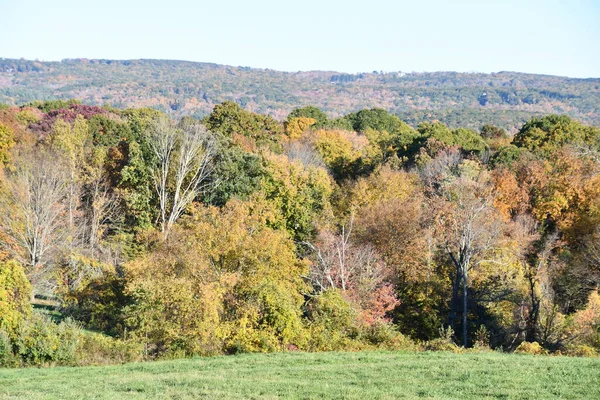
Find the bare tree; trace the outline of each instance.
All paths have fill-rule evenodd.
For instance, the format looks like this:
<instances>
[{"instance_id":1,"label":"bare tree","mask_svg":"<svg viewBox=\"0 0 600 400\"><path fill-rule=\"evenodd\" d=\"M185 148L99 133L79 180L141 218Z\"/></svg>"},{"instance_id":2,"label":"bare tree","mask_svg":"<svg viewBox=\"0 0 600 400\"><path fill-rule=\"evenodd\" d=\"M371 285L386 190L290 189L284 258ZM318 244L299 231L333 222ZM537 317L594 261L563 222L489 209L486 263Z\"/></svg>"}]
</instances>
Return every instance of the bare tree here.
<instances>
[{"instance_id":1,"label":"bare tree","mask_svg":"<svg viewBox=\"0 0 600 400\"><path fill-rule=\"evenodd\" d=\"M287 145L286 152L290 160L298 160L304 165L308 167L312 166L319 167L325 167L326 165L319 153L314 149L314 145L309 138L305 138L298 140L294 141Z\"/></svg>"},{"instance_id":2,"label":"bare tree","mask_svg":"<svg viewBox=\"0 0 600 400\"><path fill-rule=\"evenodd\" d=\"M448 208L448 212L443 213L442 222L444 230L444 247L456 271L453 284L453 292L450 315L450 322L455 320L460 308L459 303L461 288L462 290L462 333L463 345L467 347L468 341L467 321L468 311L469 271L483 261L488 262L494 261L485 258L488 252L496 246L502 234L502 224L493 207L493 197L484 181L465 177L459 177L450 184L445 185L441 193Z\"/></svg>"},{"instance_id":3,"label":"bare tree","mask_svg":"<svg viewBox=\"0 0 600 400\"><path fill-rule=\"evenodd\" d=\"M212 136L204 126L198 122L190 119L183 119L178 125L166 118L156 119L149 131L149 144L156 158L156 162L152 169L155 189L159 200L161 231L167 236L173 225L182 214L186 208L209 184L207 179L213 170L212 160L214 151L214 145Z\"/></svg>"},{"instance_id":4,"label":"bare tree","mask_svg":"<svg viewBox=\"0 0 600 400\"><path fill-rule=\"evenodd\" d=\"M12 255L26 266L30 279L35 286L46 272L50 259L50 253L61 244L68 222L67 218L68 174L61 162L57 161L56 155L40 150L21 154L15 161L15 169L7 174L6 185L6 195L3 199L1 216L2 222L2 228L13 243L5 244Z\"/></svg>"},{"instance_id":5,"label":"bare tree","mask_svg":"<svg viewBox=\"0 0 600 400\"><path fill-rule=\"evenodd\" d=\"M103 227L109 223L116 215L118 210L118 202L115 194L111 192L109 185L105 176L101 176L88 183L85 187L86 194L84 199L85 213L83 224L84 235L86 243L94 257L99 247L102 236Z\"/></svg>"},{"instance_id":6,"label":"bare tree","mask_svg":"<svg viewBox=\"0 0 600 400\"><path fill-rule=\"evenodd\" d=\"M355 244L351 240L353 225L352 217L347 225L343 226L338 234L326 231L319 234L316 244L305 242L304 244L312 250L315 261L310 273L310 280L317 291L322 291L331 288L337 288L343 291L355 288L360 285L362 289L372 290L385 279L385 267L378 254L372 246Z\"/></svg>"}]
</instances>

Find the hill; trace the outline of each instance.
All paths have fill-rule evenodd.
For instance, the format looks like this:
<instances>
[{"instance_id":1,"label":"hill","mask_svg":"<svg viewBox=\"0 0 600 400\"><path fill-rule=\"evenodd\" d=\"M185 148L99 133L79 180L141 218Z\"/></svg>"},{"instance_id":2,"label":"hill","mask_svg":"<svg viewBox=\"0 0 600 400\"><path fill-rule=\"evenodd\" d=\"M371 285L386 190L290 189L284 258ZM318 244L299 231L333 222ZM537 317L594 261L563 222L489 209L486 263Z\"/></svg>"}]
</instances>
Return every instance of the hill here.
<instances>
[{"instance_id":1,"label":"hill","mask_svg":"<svg viewBox=\"0 0 600 400\"><path fill-rule=\"evenodd\" d=\"M426 398L431 399L534 398L538 399L559 398L571 399L600 397L600 389L597 380L600 369L600 360L559 357L509 355L496 353L480 353L476 354L361 352L362 353L278 354L266 355L262 354L181 360L99 367L5 370L0 371L0 398L72 399L89 398L102 399L199 398L222 399L274 398L296 399L359 399Z\"/></svg>"},{"instance_id":2,"label":"hill","mask_svg":"<svg viewBox=\"0 0 600 400\"><path fill-rule=\"evenodd\" d=\"M429 73L379 72L348 74L328 71L288 72L204 63L162 60L113 60L69 59L58 62L46 62L10 59L0 59L0 102L18 105L37 100L78 98L87 104L96 105L106 104L120 108L133 107L151 107L181 115L205 116L218 104L227 100L235 101L250 111L269 114L278 119L284 119L292 109L308 105L315 105L334 117L366 108L380 107L396 114L413 125L426 120L439 120L453 127L461 126L477 129L487 122L514 131L532 117L551 113L566 114L588 124L600 125L600 78L580 79L509 72L487 74L477 73L437 72Z\"/></svg>"}]
</instances>

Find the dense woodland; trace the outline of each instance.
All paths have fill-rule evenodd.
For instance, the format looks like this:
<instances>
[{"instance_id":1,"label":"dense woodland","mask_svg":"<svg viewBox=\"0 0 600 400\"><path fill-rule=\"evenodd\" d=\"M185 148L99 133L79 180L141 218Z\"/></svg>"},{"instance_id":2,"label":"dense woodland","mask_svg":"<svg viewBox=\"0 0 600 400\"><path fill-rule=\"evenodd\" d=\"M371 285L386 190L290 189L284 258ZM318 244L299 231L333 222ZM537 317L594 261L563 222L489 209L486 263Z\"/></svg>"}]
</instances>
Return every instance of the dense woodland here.
<instances>
[{"instance_id":1,"label":"dense woodland","mask_svg":"<svg viewBox=\"0 0 600 400\"><path fill-rule=\"evenodd\" d=\"M468 349L596 355L600 346L600 130L559 114L530 119L513 136L497 126L485 125L479 129L451 128L437 121L420 123L415 129L382 108L364 109L335 119L312 105L292 110L282 124L270 116L252 113L233 102L221 102L204 118L178 117L149 108L123 109L85 105L70 101L35 102L24 106L0 106L0 365L91 364L132 360L246 352L399 349L455 350Z\"/></svg>"},{"instance_id":2,"label":"dense woodland","mask_svg":"<svg viewBox=\"0 0 600 400\"><path fill-rule=\"evenodd\" d=\"M463 127L478 130L483 124L494 124L513 134L529 119L549 114L566 114L584 123L600 126L600 78L581 79L500 71L492 74L447 72L413 73L373 71L357 74L346 74L330 71L288 72L204 63L163 60L115 60L69 59L58 62L44 62L0 58L0 102L15 105L22 105L32 101L76 98L93 105L108 105L119 108L148 107L181 116L207 117L216 105L226 101L236 102L248 111L269 115L282 122L294 108L315 105L335 118L367 108L384 108L415 127L419 122L438 120L454 128Z\"/></svg>"}]
</instances>

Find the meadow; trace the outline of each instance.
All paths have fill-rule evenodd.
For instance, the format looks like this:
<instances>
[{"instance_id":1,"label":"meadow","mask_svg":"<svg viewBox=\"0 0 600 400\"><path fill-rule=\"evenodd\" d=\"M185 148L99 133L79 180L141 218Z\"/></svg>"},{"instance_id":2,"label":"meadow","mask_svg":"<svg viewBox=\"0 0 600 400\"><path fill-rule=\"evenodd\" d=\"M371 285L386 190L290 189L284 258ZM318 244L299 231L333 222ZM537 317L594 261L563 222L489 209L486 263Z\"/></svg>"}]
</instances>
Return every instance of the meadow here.
<instances>
[{"instance_id":1,"label":"meadow","mask_svg":"<svg viewBox=\"0 0 600 400\"><path fill-rule=\"evenodd\" d=\"M38 369L0 369L0 399L189 399L196 398L219 399L377 399L417 398L438 399L589 399L600 398L600 359L506 354L494 352L457 354L442 352L349 352L345 353L306 353L250 354L140 363L100 367L62 367Z\"/></svg>"}]
</instances>

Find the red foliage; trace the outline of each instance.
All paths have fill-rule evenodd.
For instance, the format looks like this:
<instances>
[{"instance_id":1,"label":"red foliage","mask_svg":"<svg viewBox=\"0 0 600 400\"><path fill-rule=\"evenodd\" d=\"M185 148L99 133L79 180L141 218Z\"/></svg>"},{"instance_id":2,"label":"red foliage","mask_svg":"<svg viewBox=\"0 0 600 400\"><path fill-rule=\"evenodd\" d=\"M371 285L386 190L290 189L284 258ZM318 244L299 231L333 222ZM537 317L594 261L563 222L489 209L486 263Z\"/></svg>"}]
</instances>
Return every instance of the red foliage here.
<instances>
[{"instance_id":1,"label":"red foliage","mask_svg":"<svg viewBox=\"0 0 600 400\"><path fill-rule=\"evenodd\" d=\"M44 136L51 132L53 126L57 118L61 118L68 123L72 123L78 115L82 115L85 119L89 120L95 115L101 114L105 115L110 113L101 107L79 104L71 104L68 108L64 109L52 110L45 114L39 122L30 124L29 128L34 132L41 136Z\"/></svg>"}]
</instances>

